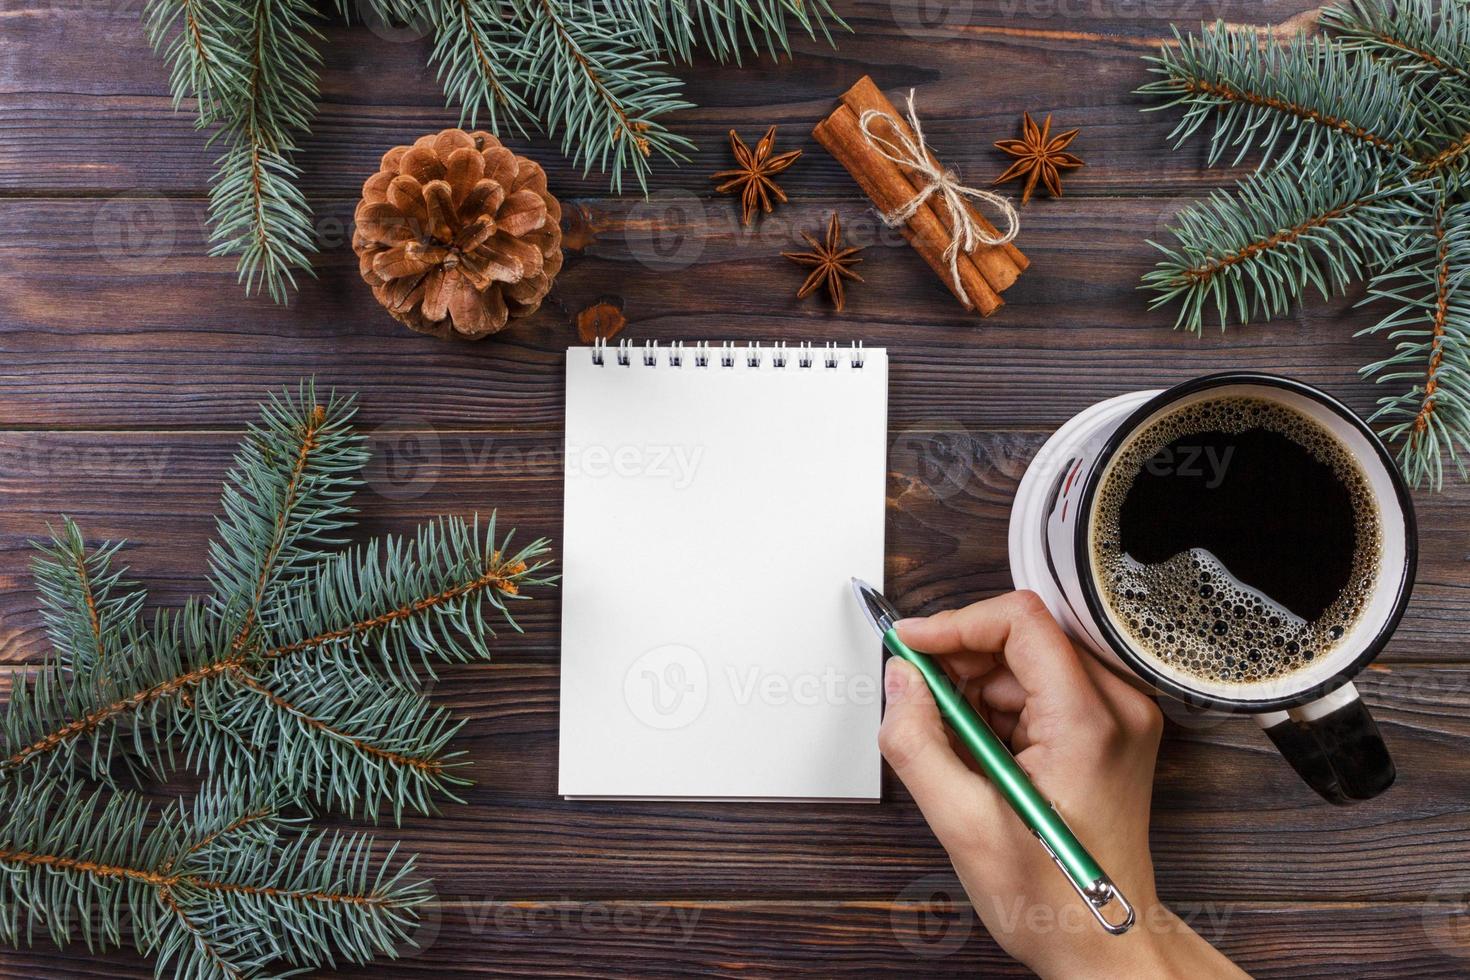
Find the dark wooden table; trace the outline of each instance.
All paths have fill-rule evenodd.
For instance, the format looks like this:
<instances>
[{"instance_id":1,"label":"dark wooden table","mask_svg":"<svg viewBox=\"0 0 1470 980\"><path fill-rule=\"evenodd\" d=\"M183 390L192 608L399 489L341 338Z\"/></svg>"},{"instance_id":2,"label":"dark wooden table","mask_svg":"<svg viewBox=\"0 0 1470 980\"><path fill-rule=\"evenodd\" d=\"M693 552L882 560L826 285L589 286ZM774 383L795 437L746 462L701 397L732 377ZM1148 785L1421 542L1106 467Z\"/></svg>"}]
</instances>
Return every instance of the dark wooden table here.
<instances>
[{"instance_id":1,"label":"dark wooden table","mask_svg":"<svg viewBox=\"0 0 1470 980\"><path fill-rule=\"evenodd\" d=\"M1314 303L1281 322L1195 337L1175 333L1134 288L1170 213L1236 174L1203 171L1201 150L1167 151L1168 114L1139 114L1142 61L1175 22L1288 20L1303 2L979 0L841 2L855 33L830 48L803 41L796 64L759 61L740 71L702 61L684 72L697 108L676 120L701 146L690 165L658 172L654 200L608 196L599 179L582 180L546 142L514 144L545 163L578 241L541 313L480 345L439 342L404 331L374 305L345 241L356 192L385 149L455 122L425 67L426 40L385 40L360 27L326 26L321 110L300 159L324 244L315 272L285 308L240 295L229 260L206 258L205 181L214 153L170 103L163 68L147 49L136 0L7 0L0 11L0 661L19 671L45 654L26 544L62 513L80 520L91 540L128 537L127 560L166 605L199 588L220 483L235 444L264 390L307 376L361 393L361 422L392 465L361 497L365 533L407 530L429 515L492 509L530 534L560 534L562 362L576 312L606 295L623 302L634 339L864 340L892 351L887 581L906 608L939 610L1009 588L1004 535L1010 499L1029 457L1057 424L1100 398L1227 368L1277 369L1322 386L1366 414L1377 396L1356 370L1386 347L1352 335L1375 317L1346 301ZM558 601L554 593L531 606L524 635L504 639L495 663L446 671L435 695L469 721L460 743L474 758L469 804L382 830L420 852L438 891L415 954L375 976L734 972L1019 973L954 898L954 877L903 788L890 778L882 806L565 803L556 796ZM1423 559L1414 600L1393 644L1360 683L1399 761L1399 783L1381 800L1335 809L1308 793L1249 721L1171 723L1158 769L1153 840L1162 895L1251 972L1280 976L1464 974L1470 967L1464 900L1470 887L1470 674L1469 489L1460 484L1418 497ZM866 71L891 93L917 85L930 139L944 158L981 183L1004 165L990 141L1015 134L1023 108L1083 130L1073 148L1087 161L1061 198L1026 207L1021 243L1033 262L999 314L982 324L961 311L911 250L879 230L852 183L807 134L838 93ZM776 122L784 145L808 151L785 181L793 202L756 232L741 230L730 199L710 197L708 174L726 165L729 127L752 138ZM834 210L872 243L845 315L792 297L801 273L775 254ZM0 952L5 976L149 974L130 953L58 952L41 939L33 950Z\"/></svg>"}]
</instances>

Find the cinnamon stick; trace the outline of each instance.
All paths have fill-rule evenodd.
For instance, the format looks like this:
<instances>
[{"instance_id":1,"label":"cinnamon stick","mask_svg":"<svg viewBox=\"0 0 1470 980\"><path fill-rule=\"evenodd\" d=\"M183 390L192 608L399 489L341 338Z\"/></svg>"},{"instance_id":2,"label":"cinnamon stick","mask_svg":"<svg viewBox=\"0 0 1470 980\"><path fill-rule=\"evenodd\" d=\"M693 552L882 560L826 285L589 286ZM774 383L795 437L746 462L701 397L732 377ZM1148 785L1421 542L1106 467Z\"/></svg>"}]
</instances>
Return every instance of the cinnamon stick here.
<instances>
[{"instance_id":1,"label":"cinnamon stick","mask_svg":"<svg viewBox=\"0 0 1470 980\"><path fill-rule=\"evenodd\" d=\"M1013 243L998 246L982 245L969 255L991 287L998 293L1010 287L1030 262ZM907 120L877 86L869 76L864 75L839 98L859 119L867 109L877 109L897 121L898 127L909 139L917 143L917 139ZM981 229L990 235L998 237L1000 233L979 211L972 202L966 201L966 207ZM905 174L916 194L920 184L913 179L913 174L905 170ZM943 168L934 153L926 147L931 164ZM946 227L953 227L953 221L948 221L947 206L938 216L945 220ZM879 129L879 135L888 136Z\"/></svg>"},{"instance_id":2,"label":"cinnamon stick","mask_svg":"<svg viewBox=\"0 0 1470 980\"><path fill-rule=\"evenodd\" d=\"M816 125L812 134L852 176L869 199L884 213L902 207L914 197L914 189L897 165L875 153L860 129L857 115L845 103ZM968 256L960 254L958 265L960 286L957 290L943 253L952 239L947 229L927 202L898 230L966 308L977 308L982 316L988 316L1002 305L1002 300Z\"/></svg>"}]
</instances>

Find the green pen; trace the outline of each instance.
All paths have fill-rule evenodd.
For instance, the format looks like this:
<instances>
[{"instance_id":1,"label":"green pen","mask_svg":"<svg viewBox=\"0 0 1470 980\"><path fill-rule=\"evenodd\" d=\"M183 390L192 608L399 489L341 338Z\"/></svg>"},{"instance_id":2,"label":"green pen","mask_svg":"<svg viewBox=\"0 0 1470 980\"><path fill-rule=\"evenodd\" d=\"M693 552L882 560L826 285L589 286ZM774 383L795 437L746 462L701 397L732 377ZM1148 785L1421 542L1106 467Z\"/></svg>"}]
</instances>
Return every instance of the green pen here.
<instances>
[{"instance_id":1,"label":"green pen","mask_svg":"<svg viewBox=\"0 0 1470 980\"><path fill-rule=\"evenodd\" d=\"M852 579L853 591L863 611L889 651L909 662L920 672L932 692L941 713L1019 817L1043 845L1100 924L1109 934L1122 935L1136 922L1133 908L1068 826L1052 804L1041 795L1006 746L950 680L932 656L910 649L899 637L894 627L900 615L879 591L857 578ZM1114 923L1103 911L1116 901L1124 916Z\"/></svg>"}]
</instances>

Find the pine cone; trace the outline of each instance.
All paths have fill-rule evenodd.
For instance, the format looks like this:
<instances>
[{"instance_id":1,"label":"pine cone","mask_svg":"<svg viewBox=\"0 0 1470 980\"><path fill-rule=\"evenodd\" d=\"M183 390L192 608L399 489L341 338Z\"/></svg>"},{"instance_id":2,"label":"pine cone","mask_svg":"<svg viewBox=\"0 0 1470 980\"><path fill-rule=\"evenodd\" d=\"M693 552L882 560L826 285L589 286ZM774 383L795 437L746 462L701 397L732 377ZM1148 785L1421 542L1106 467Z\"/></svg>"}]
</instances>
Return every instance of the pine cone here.
<instances>
[{"instance_id":1,"label":"pine cone","mask_svg":"<svg viewBox=\"0 0 1470 980\"><path fill-rule=\"evenodd\" d=\"M514 154L489 133L451 129L419 138L412 147L398 146L382 156L380 171L366 181L356 213L353 246L359 257L361 274L388 312L414 330L440 337L480 338L501 330L509 318L525 316L537 310L562 265L560 204L548 191L545 173L537 163Z\"/></svg>"}]
</instances>

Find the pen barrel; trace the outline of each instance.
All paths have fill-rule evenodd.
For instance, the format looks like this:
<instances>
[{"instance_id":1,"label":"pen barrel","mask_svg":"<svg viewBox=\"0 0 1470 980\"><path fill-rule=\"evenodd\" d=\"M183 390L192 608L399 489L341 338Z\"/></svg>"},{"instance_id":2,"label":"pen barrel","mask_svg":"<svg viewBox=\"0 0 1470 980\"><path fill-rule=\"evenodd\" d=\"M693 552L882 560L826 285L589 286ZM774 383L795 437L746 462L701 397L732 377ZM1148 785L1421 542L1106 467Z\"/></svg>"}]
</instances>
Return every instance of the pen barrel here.
<instances>
[{"instance_id":1,"label":"pen barrel","mask_svg":"<svg viewBox=\"0 0 1470 980\"><path fill-rule=\"evenodd\" d=\"M1106 875L1046 798L1041 795L1007 747L955 686L933 657L909 648L892 628L884 634L884 643L891 652L912 664L923 676L943 716L1017 814L1050 851L1055 859L1080 890L1085 890L1095 882L1106 879Z\"/></svg>"}]
</instances>

